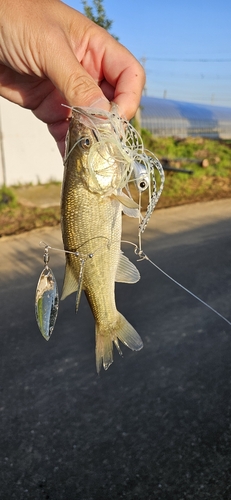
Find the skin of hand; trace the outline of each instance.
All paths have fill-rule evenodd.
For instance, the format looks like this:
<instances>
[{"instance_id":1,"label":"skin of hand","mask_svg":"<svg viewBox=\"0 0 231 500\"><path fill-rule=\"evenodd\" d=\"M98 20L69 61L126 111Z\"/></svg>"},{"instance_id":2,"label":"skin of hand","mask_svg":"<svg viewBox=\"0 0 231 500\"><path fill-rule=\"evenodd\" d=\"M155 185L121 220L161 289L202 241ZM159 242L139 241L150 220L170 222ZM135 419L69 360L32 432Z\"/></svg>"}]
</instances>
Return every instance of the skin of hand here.
<instances>
[{"instance_id":1,"label":"skin of hand","mask_svg":"<svg viewBox=\"0 0 231 500\"><path fill-rule=\"evenodd\" d=\"M128 119L132 118L138 108L145 80L143 68L127 49L112 37L109 33L75 10L58 0L16 0L0 0L0 95L5 98L24 107L32 110L36 117L45 122L56 140L62 156L64 152L64 142L71 110L60 105L65 104L72 106L93 106L109 110L111 100L118 105L120 114Z\"/></svg>"}]
</instances>

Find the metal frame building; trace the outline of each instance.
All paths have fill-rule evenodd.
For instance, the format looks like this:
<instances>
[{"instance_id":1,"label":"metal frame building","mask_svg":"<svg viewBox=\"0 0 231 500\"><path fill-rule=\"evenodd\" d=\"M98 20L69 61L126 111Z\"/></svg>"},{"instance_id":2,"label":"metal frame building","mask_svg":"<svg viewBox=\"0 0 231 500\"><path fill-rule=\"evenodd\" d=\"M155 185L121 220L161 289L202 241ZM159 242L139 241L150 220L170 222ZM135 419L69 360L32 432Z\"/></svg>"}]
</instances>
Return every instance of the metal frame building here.
<instances>
[{"instance_id":1,"label":"metal frame building","mask_svg":"<svg viewBox=\"0 0 231 500\"><path fill-rule=\"evenodd\" d=\"M176 136L182 138L189 136L199 136L213 138L231 139L231 108L189 103L151 97L143 96L141 100L140 115L140 123L142 128L146 128L156 136Z\"/></svg>"},{"instance_id":2,"label":"metal frame building","mask_svg":"<svg viewBox=\"0 0 231 500\"><path fill-rule=\"evenodd\" d=\"M45 124L41 122L28 110L23 109L0 97L0 185L5 184L10 185L20 183L24 184L30 182L35 183L40 182L45 183L52 179L62 181L63 169L62 159L54 140L49 133ZM189 136L201 136L227 139L231 139L231 108L225 108L180 102L143 96L139 113L141 126L148 129L157 136L175 136L181 138Z\"/></svg>"}]
</instances>

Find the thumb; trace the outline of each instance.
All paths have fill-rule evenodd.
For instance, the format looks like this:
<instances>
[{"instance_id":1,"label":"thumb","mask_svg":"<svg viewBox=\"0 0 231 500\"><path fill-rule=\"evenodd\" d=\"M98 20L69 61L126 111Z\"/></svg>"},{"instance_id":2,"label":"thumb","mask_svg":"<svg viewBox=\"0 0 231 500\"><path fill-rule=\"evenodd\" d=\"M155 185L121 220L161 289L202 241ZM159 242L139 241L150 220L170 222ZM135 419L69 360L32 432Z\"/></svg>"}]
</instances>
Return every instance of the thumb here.
<instances>
[{"instance_id":1,"label":"thumb","mask_svg":"<svg viewBox=\"0 0 231 500\"><path fill-rule=\"evenodd\" d=\"M49 61L47 76L52 81L56 88L60 91L68 105L73 106L85 106L89 107L95 105L108 111L110 110L110 103L103 93L102 91L95 81L79 62L69 46L66 42L62 47L62 53L57 56L51 61Z\"/></svg>"}]
</instances>

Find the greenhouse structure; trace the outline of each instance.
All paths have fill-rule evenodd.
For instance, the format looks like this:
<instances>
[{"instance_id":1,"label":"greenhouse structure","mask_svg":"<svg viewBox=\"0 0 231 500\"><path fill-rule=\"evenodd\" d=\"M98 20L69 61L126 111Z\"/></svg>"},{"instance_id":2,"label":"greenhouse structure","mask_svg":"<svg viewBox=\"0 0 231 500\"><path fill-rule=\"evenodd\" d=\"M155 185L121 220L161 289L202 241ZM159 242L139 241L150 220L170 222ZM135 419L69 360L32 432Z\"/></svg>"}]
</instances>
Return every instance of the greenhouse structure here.
<instances>
[{"instance_id":1,"label":"greenhouse structure","mask_svg":"<svg viewBox=\"0 0 231 500\"><path fill-rule=\"evenodd\" d=\"M183 138L190 136L199 136L217 139L231 139L231 108L212 105L197 104L145 96L141 98L141 104L137 118L142 128L146 128L156 136L173 136Z\"/></svg>"}]
</instances>

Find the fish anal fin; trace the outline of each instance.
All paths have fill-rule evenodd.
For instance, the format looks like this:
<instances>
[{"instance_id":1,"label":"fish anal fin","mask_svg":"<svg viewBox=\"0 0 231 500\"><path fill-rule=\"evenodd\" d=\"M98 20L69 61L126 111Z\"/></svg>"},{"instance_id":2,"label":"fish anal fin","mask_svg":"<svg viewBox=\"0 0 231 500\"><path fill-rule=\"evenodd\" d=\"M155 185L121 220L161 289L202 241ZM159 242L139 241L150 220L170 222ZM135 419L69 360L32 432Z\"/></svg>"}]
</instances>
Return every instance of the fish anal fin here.
<instances>
[{"instance_id":1,"label":"fish anal fin","mask_svg":"<svg viewBox=\"0 0 231 500\"><path fill-rule=\"evenodd\" d=\"M140 278L140 274L138 270L134 264L121 252L116 273L115 281L118 282L131 283L136 283Z\"/></svg>"},{"instance_id":2,"label":"fish anal fin","mask_svg":"<svg viewBox=\"0 0 231 500\"><path fill-rule=\"evenodd\" d=\"M102 328L100 324L96 324L96 367L98 374L102 365L106 371L113 362L113 341L118 349L120 355L122 355L122 351L120 349L118 339L122 342L129 348L134 351L138 351L143 348L143 343L139 335L130 323L125 319L123 315L118 312L117 321L113 325L109 325L106 331Z\"/></svg>"}]
</instances>

